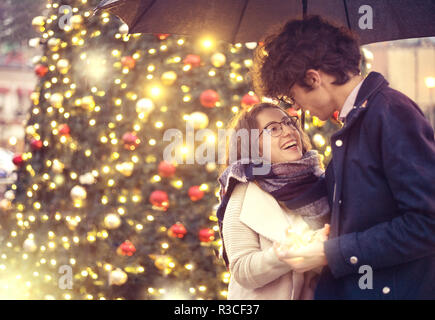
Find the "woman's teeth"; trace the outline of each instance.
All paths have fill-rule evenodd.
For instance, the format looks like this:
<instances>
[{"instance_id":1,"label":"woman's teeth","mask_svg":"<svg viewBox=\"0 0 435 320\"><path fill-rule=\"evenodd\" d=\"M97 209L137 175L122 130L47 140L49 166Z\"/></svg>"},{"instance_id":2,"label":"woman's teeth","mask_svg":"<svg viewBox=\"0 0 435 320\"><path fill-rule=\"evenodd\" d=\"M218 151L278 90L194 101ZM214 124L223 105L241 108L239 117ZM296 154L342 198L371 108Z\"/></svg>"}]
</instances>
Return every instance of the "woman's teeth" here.
<instances>
[{"instance_id":1,"label":"woman's teeth","mask_svg":"<svg viewBox=\"0 0 435 320\"><path fill-rule=\"evenodd\" d=\"M292 148L292 147L296 147L296 143L295 142L291 142L293 143L290 143L284 146L283 149L286 150Z\"/></svg>"}]
</instances>

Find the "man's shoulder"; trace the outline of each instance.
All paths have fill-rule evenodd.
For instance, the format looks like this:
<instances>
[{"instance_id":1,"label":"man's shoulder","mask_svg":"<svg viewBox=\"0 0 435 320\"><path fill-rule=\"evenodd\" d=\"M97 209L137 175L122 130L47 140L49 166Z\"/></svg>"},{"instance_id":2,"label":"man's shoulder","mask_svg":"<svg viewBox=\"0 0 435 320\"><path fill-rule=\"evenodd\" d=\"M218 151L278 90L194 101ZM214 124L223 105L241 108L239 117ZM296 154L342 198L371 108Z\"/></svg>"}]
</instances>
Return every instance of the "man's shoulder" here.
<instances>
[{"instance_id":1,"label":"man's shoulder","mask_svg":"<svg viewBox=\"0 0 435 320\"><path fill-rule=\"evenodd\" d=\"M423 113L416 103L413 100L403 93L388 86L386 86L381 89L372 97L368 99L368 112L370 116L383 115L387 116L391 115L400 116L400 114L418 113L419 115L423 115Z\"/></svg>"}]
</instances>

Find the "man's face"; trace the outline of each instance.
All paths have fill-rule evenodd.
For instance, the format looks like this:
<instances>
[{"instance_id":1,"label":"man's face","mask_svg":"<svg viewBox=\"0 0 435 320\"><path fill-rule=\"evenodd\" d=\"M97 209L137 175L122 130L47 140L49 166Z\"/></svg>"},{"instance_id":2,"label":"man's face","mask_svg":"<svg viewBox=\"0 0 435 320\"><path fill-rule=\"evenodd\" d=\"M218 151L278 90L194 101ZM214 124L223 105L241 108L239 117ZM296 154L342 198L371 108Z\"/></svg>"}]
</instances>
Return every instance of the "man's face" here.
<instances>
[{"instance_id":1,"label":"man's face","mask_svg":"<svg viewBox=\"0 0 435 320\"><path fill-rule=\"evenodd\" d=\"M310 90L297 84L292 86L290 91L291 97L295 104L296 109L301 109L304 111L309 111L311 115L315 116L324 121L329 119L333 114L335 110L334 103L330 94L323 86L319 86L314 88Z\"/></svg>"},{"instance_id":2,"label":"man's face","mask_svg":"<svg viewBox=\"0 0 435 320\"><path fill-rule=\"evenodd\" d=\"M290 89L290 98L294 102L296 109L301 109L304 111L308 110L310 114L315 116L324 121L329 119L337 108L333 99L330 83L335 80L324 73L313 70L309 70L306 77L306 81L312 88L311 90L296 83Z\"/></svg>"}]
</instances>

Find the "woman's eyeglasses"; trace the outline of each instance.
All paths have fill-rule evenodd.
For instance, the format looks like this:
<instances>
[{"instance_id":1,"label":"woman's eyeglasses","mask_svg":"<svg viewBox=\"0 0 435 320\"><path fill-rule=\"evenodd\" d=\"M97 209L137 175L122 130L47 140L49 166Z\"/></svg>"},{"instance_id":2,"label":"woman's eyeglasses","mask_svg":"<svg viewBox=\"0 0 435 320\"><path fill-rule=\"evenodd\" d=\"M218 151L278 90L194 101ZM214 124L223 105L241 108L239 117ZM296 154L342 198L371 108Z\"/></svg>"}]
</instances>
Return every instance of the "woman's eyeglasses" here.
<instances>
[{"instance_id":1,"label":"woman's eyeglasses","mask_svg":"<svg viewBox=\"0 0 435 320\"><path fill-rule=\"evenodd\" d=\"M285 125L290 128L298 130L297 129L298 117L294 116L289 116L291 117L287 117L280 122L273 122L267 125L260 133L260 136L265 130L270 136L274 137L277 137L281 135L283 130L283 125Z\"/></svg>"}]
</instances>

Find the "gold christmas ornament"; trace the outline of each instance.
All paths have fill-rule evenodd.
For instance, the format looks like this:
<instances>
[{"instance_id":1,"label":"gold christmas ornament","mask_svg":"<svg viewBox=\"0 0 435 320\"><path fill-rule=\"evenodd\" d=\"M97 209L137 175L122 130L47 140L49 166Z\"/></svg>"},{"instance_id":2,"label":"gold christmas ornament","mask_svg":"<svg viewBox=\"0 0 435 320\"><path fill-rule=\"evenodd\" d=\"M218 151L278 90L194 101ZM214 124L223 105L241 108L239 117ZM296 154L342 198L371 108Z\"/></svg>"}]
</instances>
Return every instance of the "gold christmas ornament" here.
<instances>
[{"instance_id":1,"label":"gold christmas ornament","mask_svg":"<svg viewBox=\"0 0 435 320\"><path fill-rule=\"evenodd\" d=\"M37 250L37 246L34 240L29 238L25 240L23 244L23 249L27 252L35 252Z\"/></svg>"},{"instance_id":2,"label":"gold christmas ornament","mask_svg":"<svg viewBox=\"0 0 435 320\"><path fill-rule=\"evenodd\" d=\"M58 159L54 159L56 160L53 160L52 167L53 172L58 173L62 173L64 169L64 164L60 161Z\"/></svg>"},{"instance_id":3,"label":"gold christmas ornament","mask_svg":"<svg viewBox=\"0 0 435 320\"><path fill-rule=\"evenodd\" d=\"M161 80L163 84L168 86L173 84L177 79L177 75L176 72L172 71L166 71L168 72L164 72L161 77Z\"/></svg>"},{"instance_id":4,"label":"gold christmas ornament","mask_svg":"<svg viewBox=\"0 0 435 320\"><path fill-rule=\"evenodd\" d=\"M47 45L50 49L51 50L55 52L59 50L61 42L61 40L57 38L50 38L47 43Z\"/></svg>"},{"instance_id":5,"label":"gold christmas ornament","mask_svg":"<svg viewBox=\"0 0 435 320\"><path fill-rule=\"evenodd\" d=\"M206 164L206 168L207 172L211 173L211 172L215 171L217 167L216 163L213 163L211 162Z\"/></svg>"},{"instance_id":6,"label":"gold christmas ornament","mask_svg":"<svg viewBox=\"0 0 435 320\"><path fill-rule=\"evenodd\" d=\"M136 104L136 112L144 115L145 119L146 121L146 119L150 113L154 110L155 106L153 101L151 99L145 98L141 98Z\"/></svg>"},{"instance_id":7,"label":"gold christmas ornament","mask_svg":"<svg viewBox=\"0 0 435 320\"><path fill-rule=\"evenodd\" d=\"M152 254L148 256L153 260L155 265L157 269L161 270L166 275L167 275L172 272L172 269L174 265L173 259L170 256L166 255L156 255Z\"/></svg>"},{"instance_id":8,"label":"gold christmas ornament","mask_svg":"<svg viewBox=\"0 0 435 320\"><path fill-rule=\"evenodd\" d=\"M92 184L96 182L94 175L92 173L88 172L80 176L79 179L80 184L88 185Z\"/></svg>"},{"instance_id":9,"label":"gold christmas ornament","mask_svg":"<svg viewBox=\"0 0 435 320\"><path fill-rule=\"evenodd\" d=\"M245 43L245 45L248 49L252 50L256 48L257 46L257 42L249 42Z\"/></svg>"},{"instance_id":10,"label":"gold christmas ornament","mask_svg":"<svg viewBox=\"0 0 435 320\"><path fill-rule=\"evenodd\" d=\"M72 188L70 193L72 200L76 201L78 200L80 201L86 199L87 195L86 189L81 186L77 185Z\"/></svg>"},{"instance_id":11,"label":"gold christmas ornament","mask_svg":"<svg viewBox=\"0 0 435 320\"><path fill-rule=\"evenodd\" d=\"M39 104L39 100L40 94L39 92L32 92L30 97L32 101L32 102L34 105L38 105Z\"/></svg>"},{"instance_id":12,"label":"gold christmas ornament","mask_svg":"<svg viewBox=\"0 0 435 320\"><path fill-rule=\"evenodd\" d=\"M9 200L11 201L15 199L15 192L13 190L9 190L5 192L4 195L5 199Z\"/></svg>"},{"instance_id":13,"label":"gold christmas ornament","mask_svg":"<svg viewBox=\"0 0 435 320\"><path fill-rule=\"evenodd\" d=\"M69 70L70 65L68 60L66 59L60 59L57 63L57 68L61 74L66 74Z\"/></svg>"},{"instance_id":14,"label":"gold christmas ornament","mask_svg":"<svg viewBox=\"0 0 435 320\"><path fill-rule=\"evenodd\" d=\"M62 94L58 93L55 93L51 95L49 99L51 105L56 108L60 108L62 105L64 98Z\"/></svg>"},{"instance_id":15,"label":"gold christmas ornament","mask_svg":"<svg viewBox=\"0 0 435 320\"><path fill-rule=\"evenodd\" d=\"M119 215L115 213L110 213L106 215L104 219L104 226L108 229L114 229L118 228L121 224L122 221Z\"/></svg>"},{"instance_id":16,"label":"gold christmas ornament","mask_svg":"<svg viewBox=\"0 0 435 320\"><path fill-rule=\"evenodd\" d=\"M321 148L325 145L326 142L324 138L321 134L315 134L312 139L313 142L316 147L316 148L320 149Z\"/></svg>"},{"instance_id":17,"label":"gold christmas ornament","mask_svg":"<svg viewBox=\"0 0 435 320\"><path fill-rule=\"evenodd\" d=\"M209 122L208 116L205 113L197 111L190 114L188 119L189 123L190 123L193 125L194 129L203 129L207 127Z\"/></svg>"},{"instance_id":18,"label":"gold christmas ornament","mask_svg":"<svg viewBox=\"0 0 435 320\"><path fill-rule=\"evenodd\" d=\"M122 174L125 176L129 177L133 173L134 167L134 163L132 162L123 162L123 163L116 165L116 169Z\"/></svg>"},{"instance_id":19,"label":"gold christmas ornament","mask_svg":"<svg viewBox=\"0 0 435 320\"><path fill-rule=\"evenodd\" d=\"M43 32L44 31L44 27L46 18L43 16L37 16L32 19L32 25L35 31L39 32Z\"/></svg>"},{"instance_id":20,"label":"gold christmas ornament","mask_svg":"<svg viewBox=\"0 0 435 320\"><path fill-rule=\"evenodd\" d=\"M7 211L11 209L12 207L11 201L7 199L4 199L0 200L0 210Z\"/></svg>"},{"instance_id":21,"label":"gold christmas ornament","mask_svg":"<svg viewBox=\"0 0 435 320\"><path fill-rule=\"evenodd\" d=\"M81 26L83 22L83 17L80 15L75 15L70 18L71 27L74 29L80 29Z\"/></svg>"},{"instance_id":22,"label":"gold christmas ornament","mask_svg":"<svg viewBox=\"0 0 435 320\"><path fill-rule=\"evenodd\" d=\"M75 229L78 225L80 221L80 219L72 218L71 217L68 219L66 219L68 228L71 230L75 230Z\"/></svg>"},{"instance_id":23,"label":"gold christmas ornament","mask_svg":"<svg viewBox=\"0 0 435 320\"><path fill-rule=\"evenodd\" d=\"M28 43L29 47L38 48L40 44L40 38L32 38L30 39L29 39Z\"/></svg>"},{"instance_id":24,"label":"gold christmas ornament","mask_svg":"<svg viewBox=\"0 0 435 320\"><path fill-rule=\"evenodd\" d=\"M226 62L226 57L224 54L217 52L219 53L214 53L211 58L211 62L214 67L219 68L223 66Z\"/></svg>"},{"instance_id":25,"label":"gold christmas ornament","mask_svg":"<svg viewBox=\"0 0 435 320\"><path fill-rule=\"evenodd\" d=\"M127 24L122 24L119 28L119 33L123 35L124 35L128 34L129 28Z\"/></svg>"},{"instance_id":26,"label":"gold christmas ornament","mask_svg":"<svg viewBox=\"0 0 435 320\"><path fill-rule=\"evenodd\" d=\"M127 274L122 270L123 269L118 268L109 273L109 285L117 285L119 286L125 284L128 278Z\"/></svg>"},{"instance_id":27,"label":"gold christmas ornament","mask_svg":"<svg viewBox=\"0 0 435 320\"><path fill-rule=\"evenodd\" d=\"M40 62L42 58L42 56L38 55L34 56L32 59L32 63L35 65L39 63L40 63Z\"/></svg>"},{"instance_id":28,"label":"gold christmas ornament","mask_svg":"<svg viewBox=\"0 0 435 320\"><path fill-rule=\"evenodd\" d=\"M126 95L127 99L128 99L133 101L137 99L137 94L135 92L131 91L127 92Z\"/></svg>"},{"instance_id":29,"label":"gold christmas ornament","mask_svg":"<svg viewBox=\"0 0 435 320\"><path fill-rule=\"evenodd\" d=\"M62 174L58 174L54 176L53 181L57 186L60 186L64 184L65 179L63 175Z\"/></svg>"},{"instance_id":30,"label":"gold christmas ornament","mask_svg":"<svg viewBox=\"0 0 435 320\"><path fill-rule=\"evenodd\" d=\"M27 135L32 136L32 137L36 134L36 130L33 125L29 125L31 126L27 126L25 130Z\"/></svg>"},{"instance_id":31,"label":"gold christmas ornament","mask_svg":"<svg viewBox=\"0 0 435 320\"><path fill-rule=\"evenodd\" d=\"M90 111L92 111L95 107L95 102L93 96L86 96L81 99L81 103L80 106L84 109Z\"/></svg>"}]
</instances>

